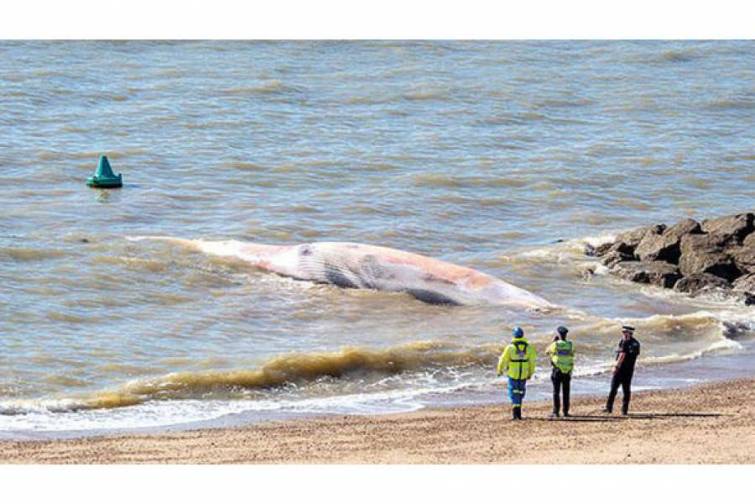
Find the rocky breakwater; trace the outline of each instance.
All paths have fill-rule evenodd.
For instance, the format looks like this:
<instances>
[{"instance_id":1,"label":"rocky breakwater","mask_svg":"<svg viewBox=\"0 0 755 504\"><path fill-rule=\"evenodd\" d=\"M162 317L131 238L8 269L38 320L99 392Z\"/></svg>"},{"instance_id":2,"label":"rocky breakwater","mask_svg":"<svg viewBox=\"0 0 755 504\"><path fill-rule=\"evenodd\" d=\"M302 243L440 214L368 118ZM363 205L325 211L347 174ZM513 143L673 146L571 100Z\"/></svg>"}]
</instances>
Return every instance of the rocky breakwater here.
<instances>
[{"instance_id":1,"label":"rocky breakwater","mask_svg":"<svg viewBox=\"0 0 755 504\"><path fill-rule=\"evenodd\" d=\"M614 241L588 250L588 254L598 256L611 273L621 278L640 283L651 284L696 296L705 292L724 292L741 300L748 305L755 305L755 217L752 212L699 221L687 219L670 226L659 224L632 230L618 235Z\"/></svg>"}]
</instances>

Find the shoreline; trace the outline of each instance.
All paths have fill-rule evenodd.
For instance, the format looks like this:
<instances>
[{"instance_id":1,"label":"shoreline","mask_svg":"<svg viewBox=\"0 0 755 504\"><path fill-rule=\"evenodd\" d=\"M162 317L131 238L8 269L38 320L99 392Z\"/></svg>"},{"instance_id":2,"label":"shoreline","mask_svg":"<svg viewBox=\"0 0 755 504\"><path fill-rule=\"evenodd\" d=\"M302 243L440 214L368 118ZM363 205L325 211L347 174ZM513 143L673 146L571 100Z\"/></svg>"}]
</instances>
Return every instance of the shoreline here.
<instances>
[{"instance_id":1,"label":"shoreline","mask_svg":"<svg viewBox=\"0 0 755 504\"><path fill-rule=\"evenodd\" d=\"M60 428L56 430L9 429L0 431L0 441L49 441L86 438L166 434L176 432L249 427L277 422L291 422L351 415L360 416L381 416L439 409L441 410L489 406L501 403L501 390L505 389L505 379L498 379L497 383L439 395L431 393L412 396L411 404L398 404L389 399L383 405L373 404L369 409L358 411L349 408L300 411L288 409L265 411L250 409L228 413L206 419L188 419L155 425L123 427L118 426L71 428ZM687 388L731 380L755 378L755 341L741 341L739 351L719 353L668 363L638 364L638 372L632 382L635 393L642 391L660 391L681 388ZM576 401L607 393L610 377L605 373L576 375L572 387L572 399ZM551 396L551 386L549 378L541 375L528 383L527 402L549 401ZM66 421L64 414L60 421Z\"/></svg>"},{"instance_id":2,"label":"shoreline","mask_svg":"<svg viewBox=\"0 0 755 504\"><path fill-rule=\"evenodd\" d=\"M0 463L35 464L187 463L192 464L278 463L315 464L427 463L434 464L503 463L528 464L583 463L755 463L755 378L746 378L673 389L634 392L629 417L600 413L605 396L580 396L574 398L571 419L549 420L550 401L525 402L523 423L509 420L509 404L501 402L495 405L429 409L406 413L366 416L344 415L269 422L240 427L202 429L152 434L110 435L84 438L36 441L0 441Z\"/></svg>"}]
</instances>

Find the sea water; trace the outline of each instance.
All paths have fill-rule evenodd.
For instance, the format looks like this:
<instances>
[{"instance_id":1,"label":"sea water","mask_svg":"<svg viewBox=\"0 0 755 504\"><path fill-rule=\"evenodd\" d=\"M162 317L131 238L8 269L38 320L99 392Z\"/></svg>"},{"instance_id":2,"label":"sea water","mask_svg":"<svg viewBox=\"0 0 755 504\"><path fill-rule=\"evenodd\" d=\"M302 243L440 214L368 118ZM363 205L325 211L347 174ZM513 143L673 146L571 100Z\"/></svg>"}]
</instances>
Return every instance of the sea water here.
<instances>
[{"instance_id":1,"label":"sea water","mask_svg":"<svg viewBox=\"0 0 755 504\"><path fill-rule=\"evenodd\" d=\"M443 404L500 400L503 386L493 369L513 325L521 325L542 356L557 325L567 325L578 352L574 391L602 391L622 323L634 324L642 346L637 386L672 386L755 371L750 355L754 309L725 299L690 297L585 272L598 264L583 249L628 228L690 217L700 219L755 209L755 45L752 41L624 42L387 41L383 42L51 42L0 42L0 429L4 436L154 427L238 418L248 421L286 414L379 413ZM569 309L550 315L494 306L431 306L403 294L343 289L287 279L254 270L240 258L208 256L170 242L133 240L143 235L274 244L345 241L387 246L431 256L487 272ZM85 187L102 153L125 179L122 190L98 190ZM545 394L549 364L541 357L532 395Z\"/></svg>"}]
</instances>

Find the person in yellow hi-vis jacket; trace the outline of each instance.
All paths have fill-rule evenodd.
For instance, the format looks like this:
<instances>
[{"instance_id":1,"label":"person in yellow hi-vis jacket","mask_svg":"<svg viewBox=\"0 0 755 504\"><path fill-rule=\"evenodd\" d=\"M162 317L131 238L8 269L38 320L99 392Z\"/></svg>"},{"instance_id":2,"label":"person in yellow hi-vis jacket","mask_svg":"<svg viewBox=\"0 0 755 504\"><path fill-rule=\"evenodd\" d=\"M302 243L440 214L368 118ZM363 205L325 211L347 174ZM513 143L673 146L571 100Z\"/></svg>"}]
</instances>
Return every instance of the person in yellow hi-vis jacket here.
<instances>
[{"instance_id":1,"label":"person in yellow hi-vis jacket","mask_svg":"<svg viewBox=\"0 0 755 504\"><path fill-rule=\"evenodd\" d=\"M508 392L512 405L512 420L522 420L522 402L526 392L526 381L532 377L535 371L536 361L536 351L524 337L524 332L521 327L515 327L512 332L513 338L510 344L506 346L499 360L497 368L497 375L500 376L505 372L508 378Z\"/></svg>"},{"instance_id":2,"label":"person in yellow hi-vis jacket","mask_svg":"<svg viewBox=\"0 0 755 504\"><path fill-rule=\"evenodd\" d=\"M554 341L545 352L550 356L552 367L551 380L553 384L553 409L552 418L558 418L561 404L560 397L561 388L563 392L563 411L564 417L569 417L570 395L570 384L574 362L574 358L575 352L573 343L567 340L568 328L561 326L557 328L557 335Z\"/></svg>"}]
</instances>

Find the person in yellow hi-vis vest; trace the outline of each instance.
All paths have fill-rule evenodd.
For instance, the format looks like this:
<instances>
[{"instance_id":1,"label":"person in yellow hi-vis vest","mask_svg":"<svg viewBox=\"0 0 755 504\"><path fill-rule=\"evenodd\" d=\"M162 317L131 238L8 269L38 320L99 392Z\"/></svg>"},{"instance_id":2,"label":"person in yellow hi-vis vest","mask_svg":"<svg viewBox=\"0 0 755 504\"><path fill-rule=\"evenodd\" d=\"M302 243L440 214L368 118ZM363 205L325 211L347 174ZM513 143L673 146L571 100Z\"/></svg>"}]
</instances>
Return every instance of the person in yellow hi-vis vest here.
<instances>
[{"instance_id":1,"label":"person in yellow hi-vis vest","mask_svg":"<svg viewBox=\"0 0 755 504\"><path fill-rule=\"evenodd\" d=\"M551 357L552 368L551 379L553 386L553 412L551 417L555 418L559 416L560 405L560 389L563 389L563 411L564 417L569 417L570 395L570 386L571 376L574 364L574 356L575 354L573 342L566 340L568 330L565 326L561 326L556 329L557 336L545 352Z\"/></svg>"},{"instance_id":2,"label":"person in yellow hi-vis vest","mask_svg":"<svg viewBox=\"0 0 755 504\"><path fill-rule=\"evenodd\" d=\"M532 377L535 371L536 361L536 351L524 337L524 332L521 327L515 327L512 332L513 338L510 344L506 346L499 360L497 368L497 375L500 376L505 372L508 378L508 392L512 405L512 420L522 420L522 402L526 392L526 381Z\"/></svg>"}]
</instances>

